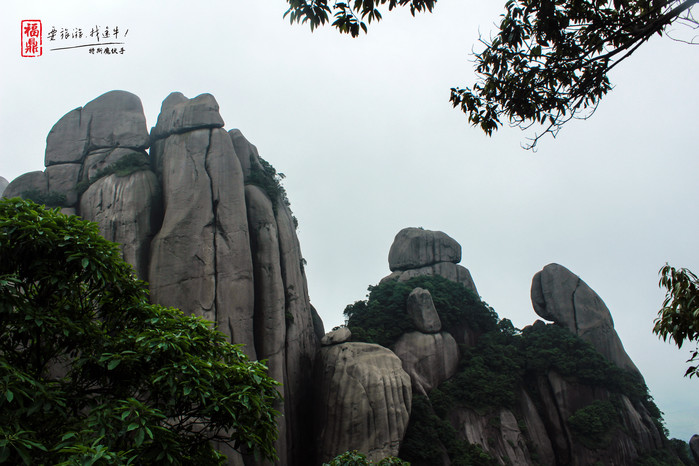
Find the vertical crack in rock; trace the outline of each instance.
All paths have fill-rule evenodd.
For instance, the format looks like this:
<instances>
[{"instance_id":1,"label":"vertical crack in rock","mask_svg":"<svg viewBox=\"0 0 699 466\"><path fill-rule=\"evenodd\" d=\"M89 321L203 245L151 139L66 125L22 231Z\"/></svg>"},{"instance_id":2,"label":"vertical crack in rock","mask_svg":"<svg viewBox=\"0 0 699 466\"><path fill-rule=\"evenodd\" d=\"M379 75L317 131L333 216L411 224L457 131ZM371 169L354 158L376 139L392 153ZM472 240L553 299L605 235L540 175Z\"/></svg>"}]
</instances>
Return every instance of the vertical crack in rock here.
<instances>
[{"instance_id":1,"label":"vertical crack in rock","mask_svg":"<svg viewBox=\"0 0 699 466\"><path fill-rule=\"evenodd\" d=\"M580 335L579 325L578 320L577 309L575 301L576 294L581 287L582 281L579 277L576 284L576 285L571 296L571 307L573 314L573 320L575 328L575 334Z\"/></svg>"},{"instance_id":2,"label":"vertical crack in rock","mask_svg":"<svg viewBox=\"0 0 699 466\"><path fill-rule=\"evenodd\" d=\"M218 312L219 308L218 283L218 263L217 265L218 254L216 254L217 248L217 235L219 227L218 208L219 199L216 198L213 182L209 167L210 162L209 157L213 130L209 130L208 135L208 142L205 151L204 166L209 182L213 218L212 220L213 226L213 252L213 297L212 304L213 322L219 323Z\"/></svg>"}]
</instances>

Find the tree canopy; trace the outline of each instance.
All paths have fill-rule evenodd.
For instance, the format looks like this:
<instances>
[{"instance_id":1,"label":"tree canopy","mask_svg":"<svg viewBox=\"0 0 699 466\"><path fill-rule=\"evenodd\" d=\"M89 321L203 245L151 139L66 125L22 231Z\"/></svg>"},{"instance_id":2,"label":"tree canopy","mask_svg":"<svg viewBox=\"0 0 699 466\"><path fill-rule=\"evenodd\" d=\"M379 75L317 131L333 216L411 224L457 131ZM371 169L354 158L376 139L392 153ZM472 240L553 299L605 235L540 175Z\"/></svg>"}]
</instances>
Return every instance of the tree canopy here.
<instances>
[{"instance_id":1,"label":"tree canopy","mask_svg":"<svg viewBox=\"0 0 699 466\"><path fill-rule=\"evenodd\" d=\"M119 246L102 238L95 224L16 198L0 200L0 425L0 463L21 464L218 464L222 458L210 442L222 442L240 451L273 459L277 412L271 407L279 398L277 386L263 363L249 361L237 346L229 344L210 322L191 316L184 316L180 310L149 304L145 284L135 279L130 265L122 261Z\"/></svg>"},{"instance_id":2,"label":"tree canopy","mask_svg":"<svg viewBox=\"0 0 699 466\"><path fill-rule=\"evenodd\" d=\"M691 9L699 0L507 0L498 31L489 39L479 39L485 50L475 54L477 80L472 86L451 88L450 102L468 116L468 121L490 135L505 122L525 129L541 124L541 132L534 135L527 147L533 148L541 136L548 133L555 136L564 124L574 118L585 119L592 115L600 100L612 87L608 76L609 72L655 34L663 34L672 23L682 22L699 29ZM350 0L339 2L324 0L287 0L289 7L285 14L292 22L309 23L312 30L333 20L332 26L354 37L367 30L367 24L382 19L381 6L390 11L397 7L408 7L413 15L419 12L432 12L437 0Z\"/></svg>"},{"instance_id":3,"label":"tree canopy","mask_svg":"<svg viewBox=\"0 0 699 466\"><path fill-rule=\"evenodd\" d=\"M666 264L660 271L660 286L666 288L666 297L656 319L653 331L665 341L669 338L675 342L680 349L685 342L699 342L699 280L695 274L686 269L676 269ZM699 376L699 364L689 366L684 376ZM691 357L687 362L691 363L699 360L699 347L691 352Z\"/></svg>"}]
</instances>

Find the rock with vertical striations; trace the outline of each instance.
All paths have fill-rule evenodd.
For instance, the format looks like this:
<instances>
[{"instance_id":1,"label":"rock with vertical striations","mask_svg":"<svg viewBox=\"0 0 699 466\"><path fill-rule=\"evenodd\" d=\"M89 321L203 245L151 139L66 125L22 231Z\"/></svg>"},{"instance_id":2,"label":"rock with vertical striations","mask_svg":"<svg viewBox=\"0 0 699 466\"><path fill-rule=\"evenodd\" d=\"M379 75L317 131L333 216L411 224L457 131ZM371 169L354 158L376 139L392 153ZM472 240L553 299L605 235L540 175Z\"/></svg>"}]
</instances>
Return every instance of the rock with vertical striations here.
<instances>
[{"instance_id":1,"label":"rock with vertical striations","mask_svg":"<svg viewBox=\"0 0 699 466\"><path fill-rule=\"evenodd\" d=\"M151 171L145 170L136 172L124 177L120 177L114 174L102 178L90 186L81 198L79 210L83 218L97 223L101 233L108 240L120 243L124 259L134 266L137 276L144 281L148 281L148 268L150 257L150 244L160 225L162 214L161 210L160 187L156 177Z\"/></svg>"},{"instance_id":2,"label":"rock with vertical striations","mask_svg":"<svg viewBox=\"0 0 699 466\"><path fill-rule=\"evenodd\" d=\"M2 197L5 190L9 184L9 181L3 177L1 175L0 177L0 197Z\"/></svg>"},{"instance_id":3,"label":"rock with vertical striations","mask_svg":"<svg viewBox=\"0 0 699 466\"><path fill-rule=\"evenodd\" d=\"M588 342L609 360L618 366L639 373L637 368L626 352L615 330L610 311L602 300L584 281L564 267L558 264L549 264L533 277L531 289L531 297L533 306L536 313L543 318L561 325Z\"/></svg>"},{"instance_id":4,"label":"rock with vertical striations","mask_svg":"<svg viewBox=\"0 0 699 466\"><path fill-rule=\"evenodd\" d=\"M317 401L316 406L317 445L317 464L328 461L340 453L350 450L357 450L367 455L370 460L377 461L389 455L396 456L407 426L411 408L412 396L410 378L402 368L400 359L388 349L375 344L359 343L345 343L322 348L316 370Z\"/></svg>"},{"instance_id":5,"label":"rock with vertical striations","mask_svg":"<svg viewBox=\"0 0 699 466\"><path fill-rule=\"evenodd\" d=\"M401 336L394 346L394 352L401 359L403 368L410 376L413 388L416 393L427 396L429 392L454 375L457 369L459 361L459 352L457 344L453 336L446 332L427 334L419 332L410 332Z\"/></svg>"},{"instance_id":6,"label":"rock with vertical striations","mask_svg":"<svg viewBox=\"0 0 699 466\"><path fill-rule=\"evenodd\" d=\"M281 268L278 230L271 201L257 185L247 185L245 189L251 248L253 252L254 290L254 335L257 358L268 360L269 374L276 380L282 383L286 382L286 364L285 343L286 337L285 294ZM275 445L281 464L286 464L286 422L278 422L279 436ZM284 394L284 387L279 387L282 397ZM277 408L284 415L283 405Z\"/></svg>"}]
</instances>

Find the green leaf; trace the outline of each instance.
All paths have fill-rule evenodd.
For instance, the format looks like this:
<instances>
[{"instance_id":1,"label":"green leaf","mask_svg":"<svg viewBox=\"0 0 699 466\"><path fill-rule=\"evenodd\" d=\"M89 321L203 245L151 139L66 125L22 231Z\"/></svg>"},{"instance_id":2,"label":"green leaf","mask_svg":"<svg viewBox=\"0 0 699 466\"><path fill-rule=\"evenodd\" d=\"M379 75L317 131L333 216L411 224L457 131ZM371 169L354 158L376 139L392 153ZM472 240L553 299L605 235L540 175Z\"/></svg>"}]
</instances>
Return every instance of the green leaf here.
<instances>
[{"instance_id":1,"label":"green leaf","mask_svg":"<svg viewBox=\"0 0 699 466\"><path fill-rule=\"evenodd\" d=\"M8 389L5 394L6 400L11 403L14 397L14 393L10 390Z\"/></svg>"},{"instance_id":2,"label":"green leaf","mask_svg":"<svg viewBox=\"0 0 699 466\"><path fill-rule=\"evenodd\" d=\"M83 258L81 262L82 266L82 268L86 268L89 264L89 260L87 258Z\"/></svg>"},{"instance_id":3,"label":"green leaf","mask_svg":"<svg viewBox=\"0 0 699 466\"><path fill-rule=\"evenodd\" d=\"M114 369L120 364L121 360L119 359L112 359L107 366L108 370L112 370Z\"/></svg>"}]
</instances>

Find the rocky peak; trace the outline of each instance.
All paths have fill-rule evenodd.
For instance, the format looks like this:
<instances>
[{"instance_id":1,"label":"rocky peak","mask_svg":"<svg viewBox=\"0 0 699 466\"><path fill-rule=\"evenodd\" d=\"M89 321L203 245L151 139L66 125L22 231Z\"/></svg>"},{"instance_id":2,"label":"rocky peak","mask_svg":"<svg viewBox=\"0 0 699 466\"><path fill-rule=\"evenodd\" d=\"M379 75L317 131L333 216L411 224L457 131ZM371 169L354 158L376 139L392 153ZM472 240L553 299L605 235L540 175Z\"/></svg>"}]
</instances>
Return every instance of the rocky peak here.
<instances>
[{"instance_id":1,"label":"rocky peak","mask_svg":"<svg viewBox=\"0 0 699 466\"><path fill-rule=\"evenodd\" d=\"M458 264L461 260L461 245L444 232L427 230L420 228L408 227L398 232L390 248L388 257L389 267L392 273L380 281L393 280L406 281L414 277L424 275L437 275L462 284L477 295L477 290L470 273L466 268Z\"/></svg>"},{"instance_id":2,"label":"rocky peak","mask_svg":"<svg viewBox=\"0 0 699 466\"><path fill-rule=\"evenodd\" d=\"M533 277L531 289L531 298L535 312L544 319L557 323L592 344L600 353L620 367L638 372L638 370L626 352L614 328L613 320L610 311L600 297L583 281L576 275L564 267L558 264L549 264Z\"/></svg>"},{"instance_id":3,"label":"rocky peak","mask_svg":"<svg viewBox=\"0 0 699 466\"><path fill-rule=\"evenodd\" d=\"M452 238L440 231L433 231L410 227L402 230L397 234L389 251L388 259L390 271L402 271L410 269L415 269L443 262L456 263L461 262L461 246Z\"/></svg>"}]
</instances>

